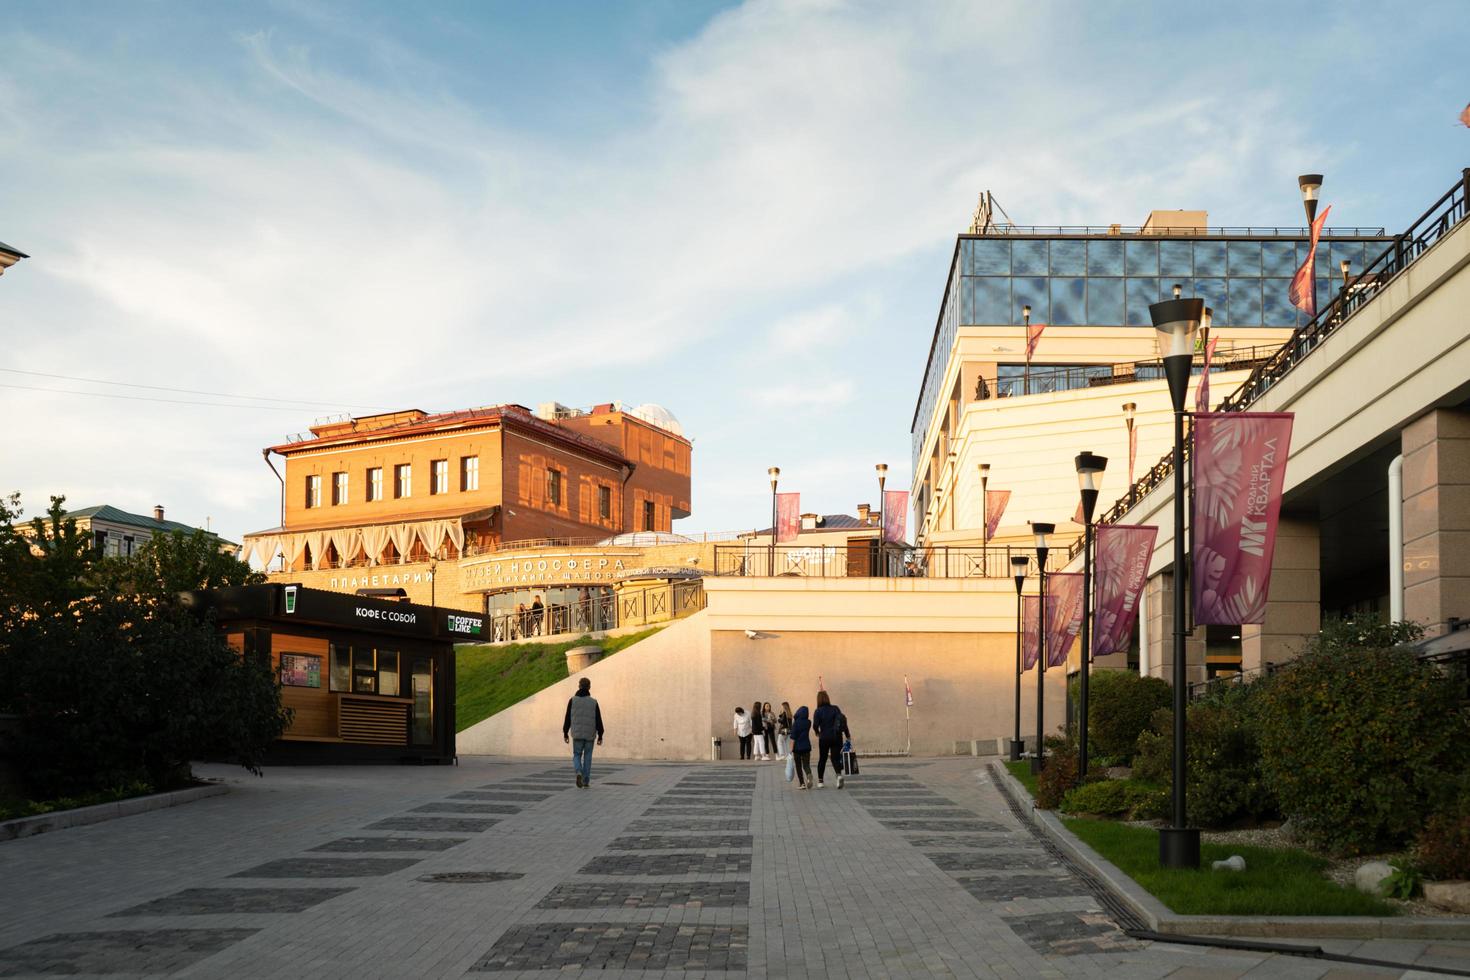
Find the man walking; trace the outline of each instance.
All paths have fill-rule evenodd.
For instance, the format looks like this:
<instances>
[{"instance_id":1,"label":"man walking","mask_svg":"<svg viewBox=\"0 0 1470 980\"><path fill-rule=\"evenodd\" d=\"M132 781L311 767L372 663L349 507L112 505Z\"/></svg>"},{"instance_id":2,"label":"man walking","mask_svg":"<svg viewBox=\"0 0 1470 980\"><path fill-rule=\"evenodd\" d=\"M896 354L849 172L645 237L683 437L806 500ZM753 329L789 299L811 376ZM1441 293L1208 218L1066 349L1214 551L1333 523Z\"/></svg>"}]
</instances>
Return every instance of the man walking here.
<instances>
[{"instance_id":1,"label":"man walking","mask_svg":"<svg viewBox=\"0 0 1470 980\"><path fill-rule=\"evenodd\" d=\"M604 729L598 702L590 696L590 678L583 677L579 681L578 692L568 701L563 728L564 742L571 742L573 749L573 759L577 788L586 788L590 786L590 770L594 736L598 745L602 744Z\"/></svg>"}]
</instances>

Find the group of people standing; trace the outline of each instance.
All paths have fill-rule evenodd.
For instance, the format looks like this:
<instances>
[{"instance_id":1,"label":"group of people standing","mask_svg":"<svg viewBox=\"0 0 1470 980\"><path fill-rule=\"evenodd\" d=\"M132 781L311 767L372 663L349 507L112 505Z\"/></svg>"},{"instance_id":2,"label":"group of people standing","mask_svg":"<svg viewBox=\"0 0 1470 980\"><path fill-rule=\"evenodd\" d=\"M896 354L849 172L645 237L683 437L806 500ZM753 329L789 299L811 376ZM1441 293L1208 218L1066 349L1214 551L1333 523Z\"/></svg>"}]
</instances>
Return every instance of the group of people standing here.
<instances>
[{"instance_id":1,"label":"group of people standing","mask_svg":"<svg viewBox=\"0 0 1470 980\"><path fill-rule=\"evenodd\" d=\"M817 709L812 713L805 704L792 711L789 702L782 702L779 713L774 711L771 702L755 702L749 711L739 705L734 709L733 728L738 739L741 760L790 760L798 789L809 790L813 784L811 767L812 737L816 736L819 751L815 788L824 788L825 771L829 760L837 777L837 789L844 786L843 750L851 737L846 717L837 705L832 704L828 692L822 689L817 695Z\"/></svg>"}]
</instances>

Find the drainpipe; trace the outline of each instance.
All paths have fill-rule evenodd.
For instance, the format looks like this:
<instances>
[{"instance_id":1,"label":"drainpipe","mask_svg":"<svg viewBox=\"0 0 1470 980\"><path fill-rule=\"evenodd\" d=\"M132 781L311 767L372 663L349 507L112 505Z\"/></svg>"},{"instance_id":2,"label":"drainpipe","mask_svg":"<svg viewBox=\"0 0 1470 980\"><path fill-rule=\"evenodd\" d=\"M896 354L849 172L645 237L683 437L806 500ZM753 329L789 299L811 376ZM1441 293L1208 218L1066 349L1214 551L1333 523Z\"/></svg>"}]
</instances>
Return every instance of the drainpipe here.
<instances>
[{"instance_id":1,"label":"drainpipe","mask_svg":"<svg viewBox=\"0 0 1470 980\"><path fill-rule=\"evenodd\" d=\"M1388 465L1388 518L1389 540L1389 601L1391 622L1401 622L1404 618L1403 509L1403 457L1400 453Z\"/></svg>"},{"instance_id":2,"label":"drainpipe","mask_svg":"<svg viewBox=\"0 0 1470 980\"><path fill-rule=\"evenodd\" d=\"M279 526L284 530L285 520L285 487L283 475L276 468L270 459L271 450L267 448L262 450L263 458L272 471L280 482L281 486L280 509L280 522Z\"/></svg>"},{"instance_id":3,"label":"drainpipe","mask_svg":"<svg viewBox=\"0 0 1470 980\"><path fill-rule=\"evenodd\" d=\"M631 523L631 515L626 497L627 485L636 468L636 464L629 461L626 465L626 472L622 481L620 495L620 518L619 523L622 527L619 533L627 533L630 529L627 524Z\"/></svg>"}]
</instances>

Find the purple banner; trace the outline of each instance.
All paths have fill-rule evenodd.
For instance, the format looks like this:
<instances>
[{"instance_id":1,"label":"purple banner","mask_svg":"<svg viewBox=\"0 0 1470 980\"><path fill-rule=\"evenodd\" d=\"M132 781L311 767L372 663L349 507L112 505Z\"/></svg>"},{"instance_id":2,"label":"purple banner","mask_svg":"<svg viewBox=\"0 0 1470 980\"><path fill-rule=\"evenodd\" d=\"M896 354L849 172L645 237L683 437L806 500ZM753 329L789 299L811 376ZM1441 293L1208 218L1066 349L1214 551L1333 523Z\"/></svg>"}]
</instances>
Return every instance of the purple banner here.
<instances>
[{"instance_id":1,"label":"purple banner","mask_svg":"<svg viewBox=\"0 0 1470 980\"><path fill-rule=\"evenodd\" d=\"M1264 619L1293 419L1293 413L1217 413L1196 416L1193 450L1195 488L1193 512L1194 546L1193 583L1194 619L1197 624L1260 624Z\"/></svg>"},{"instance_id":2,"label":"purple banner","mask_svg":"<svg viewBox=\"0 0 1470 980\"><path fill-rule=\"evenodd\" d=\"M1065 664L1068 653L1080 630L1082 606L1082 575L1078 573L1051 573L1046 576L1047 592L1046 627L1046 660L1048 668L1057 667Z\"/></svg>"},{"instance_id":3,"label":"purple banner","mask_svg":"<svg viewBox=\"0 0 1470 980\"><path fill-rule=\"evenodd\" d=\"M1023 672L1028 671L1035 666L1039 656L1039 596L1028 595L1022 597L1022 640Z\"/></svg>"},{"instance_id":4,"label":"purple banner","mask_svg":"<svg viewBox=\"0 0 1470 980\"><path fill-rule=\"evenodd\" d=\"M882 538L885 543L903 543L906 535L906 516L908 508L909 491L884 491L882 504L883 510L882 517L883 523Z\"/></svg>"},{"instance_id":5,"label":"purple banner","mask_svg":"<svg viewBox=\"0 0 1470 980\"><path fill-rule=\"evenodd\" d=\"M1100 525L1095 529L1093 656L1104 656L1127 648L1138 609L1138 601L1146 582L1148 568L1158 530L1153 526Z\"/></svg>"},{"instance_id":6,"label":"purple banner","mask_svg":"<svg viewBox=\"0 0 1470 980\"><path fill-rule=\"evenodd\" d=\"M789 543L797 540L801 526L800 515L799 493L778 493L775 535L775 543Z\"/></svg>"},{"instance_id":7,"label":"purple banner","mask_svg":"<svg viewBox=\"0 0 1470 980\"><path fill-rule=\"evenodd\" d=\"M998 490L996 491L986 491L986 517L987 527L986 538L990 539L994 537L1003 514L1008 504L1011 494L1011 490Z\"/></svg>"}]
</instances>

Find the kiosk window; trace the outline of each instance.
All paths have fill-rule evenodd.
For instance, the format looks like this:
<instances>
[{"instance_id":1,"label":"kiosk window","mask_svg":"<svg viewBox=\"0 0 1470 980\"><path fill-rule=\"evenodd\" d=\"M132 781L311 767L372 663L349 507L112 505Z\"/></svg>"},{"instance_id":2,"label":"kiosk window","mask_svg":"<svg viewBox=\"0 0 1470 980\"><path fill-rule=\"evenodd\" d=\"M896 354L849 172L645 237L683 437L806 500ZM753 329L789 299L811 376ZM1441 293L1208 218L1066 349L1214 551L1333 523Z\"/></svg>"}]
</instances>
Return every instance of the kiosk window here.
<instances>
[{"instance_id":1,"label":"kiosk window","mask_svg":"<svg viewBox=\"0 0 1470 980\"><path fill-rule=\"evenodd\" d=\"M427 658L415 658L412 662L411 688L413 700L411 728L411 745L432 745L434 740L433 733L433 694L432 661Z\"/></svg>"},{"instance_id":2,"label":"kiosk window","mask_svg":"<svg viewBox=\"0 0 1470 980\"><path fill-rule=\"evenodd\" d=\"M387 696L398 696L400 684L399 669L399 655L398 651L377 650L378 693Z\"/></svg>"},{"instance_id":3,"label":"kiosk window","mask_svg":"<svg viewBox=\"0 0 1470 980\"><path fill-rule=\"evenodd\" d=\"M377 675L374 650L355 648L353 654L352 689L353 693L377 693Z\"/></svg>"},{"instance_id":4,"label":"kiosk window","mask_svg":"<svg viewBox=\"0 0 1470 980\"><path fill-rule=\"evenodd\" d=\"M350 647L344 645L332 644L330 648L330 664L329 691L344 692L351 690L351 679L352 675Z\"/></svg>"}]
</instances>

